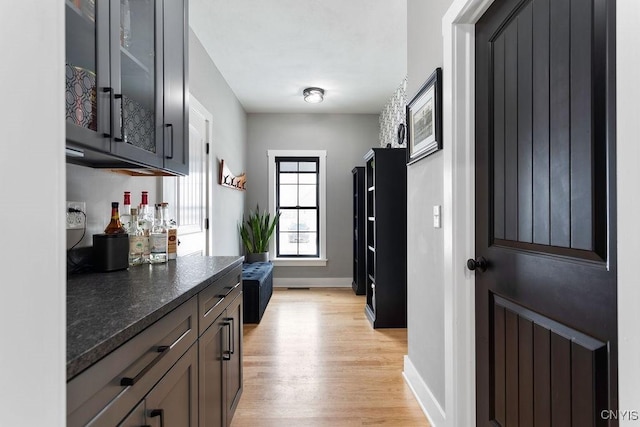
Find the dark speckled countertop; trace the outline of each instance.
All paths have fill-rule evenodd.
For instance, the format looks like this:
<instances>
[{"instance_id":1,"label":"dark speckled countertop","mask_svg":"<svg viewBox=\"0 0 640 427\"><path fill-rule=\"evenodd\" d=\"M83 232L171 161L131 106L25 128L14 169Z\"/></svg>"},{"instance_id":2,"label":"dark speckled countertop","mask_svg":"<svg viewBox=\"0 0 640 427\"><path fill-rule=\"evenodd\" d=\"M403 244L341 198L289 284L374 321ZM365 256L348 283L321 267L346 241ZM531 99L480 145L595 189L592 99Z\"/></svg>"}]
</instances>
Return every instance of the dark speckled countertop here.
<instances>
[{"instance_id":1,"label":"dark speckled countertop","mask_svg":"<svg viewBox=\"0 0 640 427\"><path fill-rule=\"evenodd\" d=\"M165 264L144 265L117 272L84 274L69 277L67 281L67 381L81 372L169 312L205 288L212 282L243 262L243 258L238 256L212 257L200 257L194 256L178 258Z\"/></svg>"}]
</instances>

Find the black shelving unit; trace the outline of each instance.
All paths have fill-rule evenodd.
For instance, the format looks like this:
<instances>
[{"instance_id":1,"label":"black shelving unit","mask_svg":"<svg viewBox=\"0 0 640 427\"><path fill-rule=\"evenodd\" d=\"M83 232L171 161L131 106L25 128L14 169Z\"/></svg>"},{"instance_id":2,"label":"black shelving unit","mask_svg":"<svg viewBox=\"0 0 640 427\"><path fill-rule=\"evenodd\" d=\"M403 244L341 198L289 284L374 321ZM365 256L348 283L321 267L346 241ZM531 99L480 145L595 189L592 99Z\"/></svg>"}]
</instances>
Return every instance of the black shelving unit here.
<instances>
[{"instance_id":1,"label":"black shelving unit","mask_svg":"<svg viewBox=\"0 0 640 427\"><path fill-rule=\"evenodd\" d=\"M365 156L365 185L366 201L365 205L366 227L366 298L365 314L374 328L406 328L406 255L407 237L406 218L407 214L406 179L406 148L372 148Z\"/></svg>"},{"instance_id":2,"label":"black shelving unit","mask_svg":"<svg viewBox=\"0 0 640 427\"><path fill-rule=\"evenodd\" d=\"M365 295L366 291L366 257L365 206L365 167L359 166L352 169L353 181L353 273L352 288L356 295Z\"/></svg>"}]
</instances>

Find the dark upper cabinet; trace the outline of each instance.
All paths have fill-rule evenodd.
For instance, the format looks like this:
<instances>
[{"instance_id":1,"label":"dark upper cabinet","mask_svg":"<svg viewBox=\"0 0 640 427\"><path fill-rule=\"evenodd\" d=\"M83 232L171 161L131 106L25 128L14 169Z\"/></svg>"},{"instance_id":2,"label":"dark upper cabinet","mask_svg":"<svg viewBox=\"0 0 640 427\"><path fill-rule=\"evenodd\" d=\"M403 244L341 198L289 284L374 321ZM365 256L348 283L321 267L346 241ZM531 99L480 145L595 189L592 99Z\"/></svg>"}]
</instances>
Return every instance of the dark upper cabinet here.
<instances>
[{"instance_id":1,"label":"dark upper cabinet","mask_svg":"<svg viewBox=\"0 0 640 427\"><path fill-rule=\"evenodd\" d=\"M143 1L123 0L116 1L96 0L65 0L66 19L66 132L68 161L94 167L119 168L143 167L157 172L183 175L188 173L187 100L187 6L185 0Z\"/></svg>"}]
</instances>

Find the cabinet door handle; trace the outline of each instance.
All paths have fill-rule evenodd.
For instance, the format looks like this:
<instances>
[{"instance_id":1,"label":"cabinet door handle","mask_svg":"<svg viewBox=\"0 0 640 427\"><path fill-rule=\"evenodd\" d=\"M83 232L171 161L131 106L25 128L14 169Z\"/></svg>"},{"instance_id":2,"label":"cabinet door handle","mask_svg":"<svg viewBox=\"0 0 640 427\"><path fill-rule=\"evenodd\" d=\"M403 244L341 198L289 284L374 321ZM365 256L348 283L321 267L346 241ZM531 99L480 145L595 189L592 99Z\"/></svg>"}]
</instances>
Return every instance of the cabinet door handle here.
<instances>
[{"instance_id":1,"label":"cabinet door handle","mask_svg":"<svg viewBox=\"0 0 640 427\"><path fill-rule=\"evenodd\" d=\"M126 140L125 133L125 119L123 95L121 94L115 94L114 97L115 100L120 100L120 125L116 127L119 129L119 137L117 134L114 138L115 141L120 142Z\"/></svg>"},{"instance_id":2,"label":"cabinet door handle","mask_svg":"<svg viewBox=\"0 0 640 427\"><path fill-rule=\"evenodd\" d=\"M108 93L109 95L109 121L108 119L109 127L108 132L103 133L103 137L107 138L111 138L113 133L113 115L114 107L113 92L113 88L109 87L106 87L102 89L103 94L104 93Z\"/></svg>"},{"instance_id":3,"label":"cabinet door handle","mask_svg":"<svg viewBox=\"0 0 640 427\"><path fill-rule=\"evenodd\" d=\"M174 134L173 125L171 124L165 124L166 129L167 128L170 128L170 149L171 147L170 155L164 156L168 159L172 159L174 154Z\"/></svg>"},{"instance_id":4,"label":"cabinet door handle","mask_svg":"<svg viewBox=\"0 0 640 427\"><path fill-rule=\"evenodd\" d=\"M152 418L159 416L160 418L160 427L164 427L164 413L163 409L155 409L150 411L149 417Z\"/></svg>"},{"instance_id":5,"label":"cabinet door handle","mask_svg":"<svg viewBox=\"0 0 640 427\"><path fill-rule=\"evenodd\" d=\"M231 334L232 332L231 327L231 323L227 322L223 322L223 327L229 327L229 333L227 337L227 346L228 350L223 350L223 361L227 361L231 360L231 350L230 352L231 346Z\"/></svg>"},{"instance_id":6,"label":"cabinet door handle","mask_svg":"<svg viewBox=\"0 0 640 427\"><path fill-rule=\"evenodd\" d=\"M229 354L233 355L235 351L235 338L234 333L235 329L234 326L234 318L232 317L230 318L226 318L223 320L230 322L229 335L229 350L230 348Z\"/></svg>"}]
</instances>

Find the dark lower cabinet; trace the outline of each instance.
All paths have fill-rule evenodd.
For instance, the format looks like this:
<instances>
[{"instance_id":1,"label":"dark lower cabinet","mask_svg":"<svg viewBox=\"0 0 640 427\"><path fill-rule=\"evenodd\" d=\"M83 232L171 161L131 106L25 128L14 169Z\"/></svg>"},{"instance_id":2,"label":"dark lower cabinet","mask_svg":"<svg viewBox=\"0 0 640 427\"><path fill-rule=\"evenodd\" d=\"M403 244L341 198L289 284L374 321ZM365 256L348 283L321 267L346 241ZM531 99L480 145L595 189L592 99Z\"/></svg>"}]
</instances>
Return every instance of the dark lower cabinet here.
<instances>
[{"instance_id":1,"label":"dark lower cabinet","mask_svg":"<svg viewBox=\"0 0 640 427\"><path fill-rule=\"evenodd\" d=\"M242 296L241 293L199 338L199 363L200 373L199 396L199 418L201 427L216 427L229 426L242 392Z\"/></svg>"},{"instance_id":2,"label":"dark lower cabinet","mask_svg":"<svg viewBox=\"0 0 640 427\"><path fill-rule=\"evenodd\" d=\"M199 398L199 417L201 426L226 426L226 413L224 406L225 389L224 384L226 360L224 360L223 345L225 330L221 315L201 336L199 340L199 365L200 371Z\"/></svg>"},{"instance_id":3,"label":"dark lower cabinet","mask_svg":"<svg viewBox=\"0 0 640 427\"><path fill-rule=\"evenodd\" d=\"M195 344L180 359L167 373L158 384L153 387L145 399L137 405L129 415L118 426L123 427L158 426L197 426L197 410L198 356Z\"/></svg>"},{"instance_id":4,"label":"dark lower cabinet","mask_svg":"<svg viewBox=\"0 0 640 427\"><path fill-rule=\"evenodd\" d=\"M226 409L229 425L240 399L243 390L242 349L243 336L242 309L242 295L239 295L228 307L225 314L225 324L229 324L228 328L231 340L227 357L226 388Z\"/></svg>"},{"instance_id":5,"label":"dark lower cabinet","mask_svg":"<svg viewBox=\"0 0 640 427\"><path fill-rule=\"evenodd\" d=\"M158 384L154 386L145 399L145 425L168 426L197 426L198 396L198 365L196 345L193 345L169 371Z\"/></svg>"},{"instance_id":6,"label":"dark lower cabinet","mask_svg":"<svg viewBox=\"0 0 640 427\"><path fill-rule=\"evenodd\" d=\"M72 427L80 426L171 427L226 427L230 425L243 390L242 347L243 334L241 266L237 266L194 296L148 327L67 383L67 426Z\"/></svg>"}]
</instances>

